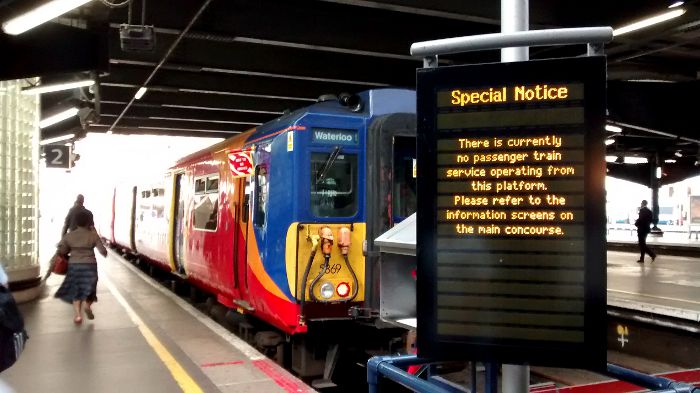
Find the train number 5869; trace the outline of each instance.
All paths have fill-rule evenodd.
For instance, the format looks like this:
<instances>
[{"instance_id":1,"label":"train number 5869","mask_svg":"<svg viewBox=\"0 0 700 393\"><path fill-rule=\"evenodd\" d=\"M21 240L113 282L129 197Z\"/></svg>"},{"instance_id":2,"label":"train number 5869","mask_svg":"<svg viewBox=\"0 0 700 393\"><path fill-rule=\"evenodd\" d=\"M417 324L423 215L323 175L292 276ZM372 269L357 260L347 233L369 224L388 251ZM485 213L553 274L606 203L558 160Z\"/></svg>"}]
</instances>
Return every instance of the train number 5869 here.
<instances>
[{"instance_id":1,"label":"train number 5869","mask_svg":"<svg viewBox=\"0 0 700 393\"><path fill-rule=\"evenodd\" d=\"M322 264L318 267L321 269L319 270L324 272L324 274L335 274L341 271L342 265L338 264L329 265L324 268L324 264Z\"/></svg>"}]
</instances>

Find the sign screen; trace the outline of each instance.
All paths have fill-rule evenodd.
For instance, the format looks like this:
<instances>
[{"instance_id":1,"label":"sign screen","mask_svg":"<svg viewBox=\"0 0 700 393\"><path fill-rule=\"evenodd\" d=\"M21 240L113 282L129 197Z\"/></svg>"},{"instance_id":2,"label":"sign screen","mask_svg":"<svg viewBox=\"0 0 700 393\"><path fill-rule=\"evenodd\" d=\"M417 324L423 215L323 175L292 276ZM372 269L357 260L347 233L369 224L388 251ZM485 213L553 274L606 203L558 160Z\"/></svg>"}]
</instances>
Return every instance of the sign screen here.
<instances>
[{"instance_id":1,"label":"sign screen","mask_svg":"<svg viewBox=\"0 0 700 393\"><path fill-rule=\"evenodd\" d=\"M41 147L45 155L46 168L63 168L68 169L72 167L72 162L71 147L63 145L46 145Z\"/></svg>"},{"instance_id":2,"label":"sign screen","mask_svg":"<svg viewBox=\"0 0 700 393\"><path fill-rule=\"evenodd\" d=\"M358 134L357 130L347 129L316 128L312 128L312 142L317 143L340 145L358 145Z\"/></svg>"},{"instance_id":3,"label":"sign screen","mask_svg":"<svg viewBox=\"0 0 700 393\"><path fill-rule=\"evenodd\" d=\"M423 69L418 71L418 207L418 347L420 356L595 368L605 366L605 205L604 188L605 168L603 134L605 79L605 59L601 57L583 58Z\"/></svg>"}]
</instances>

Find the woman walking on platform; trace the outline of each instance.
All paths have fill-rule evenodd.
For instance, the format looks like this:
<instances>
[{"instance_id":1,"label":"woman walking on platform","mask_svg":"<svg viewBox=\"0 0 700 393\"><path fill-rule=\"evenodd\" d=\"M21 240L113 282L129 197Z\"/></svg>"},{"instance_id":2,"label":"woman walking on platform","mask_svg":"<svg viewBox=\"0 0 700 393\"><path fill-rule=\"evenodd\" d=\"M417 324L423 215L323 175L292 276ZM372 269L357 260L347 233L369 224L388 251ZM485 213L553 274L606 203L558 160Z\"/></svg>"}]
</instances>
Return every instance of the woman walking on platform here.
<instances>
[{"instance_id":1,"label":"woman walking on platform","mask_svg":"<svg viewBox=\"0 0 700 393\"><path fill-rule=\"evenodd\" d=\"M65 279L56 293L55 297L73 304L75 313L73 321L77 324L82 323L82 309L84 304L84 310L88 319L93 319L94 315L91 309L92 303L97 301L96 289L98 278L97 263L94 251L95 246L102 256L107 256L107 251L92 224L91 214L81 211L76 214L75 219L78 228L65 235L58 244L57 254L68 255L68 269Z\"/></svg>"}]
</instances>

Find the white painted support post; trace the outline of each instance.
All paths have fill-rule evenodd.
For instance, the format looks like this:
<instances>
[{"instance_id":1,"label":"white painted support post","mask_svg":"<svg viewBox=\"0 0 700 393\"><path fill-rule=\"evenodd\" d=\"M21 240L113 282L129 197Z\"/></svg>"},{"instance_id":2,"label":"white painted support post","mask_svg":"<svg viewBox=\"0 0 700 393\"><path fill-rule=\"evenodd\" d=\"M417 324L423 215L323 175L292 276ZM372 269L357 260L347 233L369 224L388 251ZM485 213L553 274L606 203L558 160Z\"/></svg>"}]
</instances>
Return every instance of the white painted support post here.
<instances>
[{"instance_id":1,"label":"white painted support post","mask_svg":"<svg viewBox=\"0 0 700 393\"><path fill-rule=\"evenodd\" d=\"M501 0L501 33L511 33L529 30L529 8L528 0ZM502 393L527 393L529 390L529 366L524 366L508 365L504 364L502 367ZM525 61L529 60L529 49L526 45L525 47L513 47L501 49L501 61L506 62Z\"/></svg>"}]
</instances>

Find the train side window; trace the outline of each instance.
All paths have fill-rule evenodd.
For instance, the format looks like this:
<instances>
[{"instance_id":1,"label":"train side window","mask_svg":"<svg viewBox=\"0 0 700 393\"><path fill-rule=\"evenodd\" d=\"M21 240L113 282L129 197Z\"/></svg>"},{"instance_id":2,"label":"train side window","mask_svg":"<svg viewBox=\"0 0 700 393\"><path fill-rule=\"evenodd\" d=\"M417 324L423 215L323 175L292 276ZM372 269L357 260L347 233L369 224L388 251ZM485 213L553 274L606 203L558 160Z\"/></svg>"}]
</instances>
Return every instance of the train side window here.
<instances>
[{"instance_id":1,"label":"train side window","mask_svg":"<svg viewBox=\"0 0 700 393\"><path fill-rule=\"evenodd\" d=\"M195 194L197 194L204 193L206 188L206 183L205 178L195 179Z\"/></svg>"},{"instance_id":2,"label":"train side window","mask_svg":"<svg viewBox=\"0 0 700 393\"><path fill-rule=\"evenodd\" d=\"M258 166L256 169L255 200L254 213L254 224L257 226L262 226L265 224L269 187L269 182L268 184L269 176L268 171L266 166Z\"/></svg>"},{"instance_id":3,"label":"train side window","mask_svg":"<svg viewBox=\"0 0 700 393\"><path fill-rule=\"evenodd\" d=\"M242 221L246 223L248 222L249 214L249 207L250 195L245 193L244 198L242 213Z\"/></svg>"},{"instance_id":4,"label":"train side window","mask_svg":"<svg viewBox=\"0 0 700 393\"><path fill-rule=\"evenodd\" d=\"M252 192L251 177L246 177L245 184L244 193L244 197L242 215L242 221L246 223L249 221L250 209L250 202Z\"/></svg>"},{"instance_id":5,"label":"train side window","mask_svg":"<svg viewBox=\"0 0 700 393\"><path fill-rule=\"evenodd\" d=\"M195 180L195 197L194 220L194 228L199 230L216 231L218 222L218 176L212 176Z\"/></svg>"},{"instance_id":6,"label":"train side window","mask_svg":"<svg viewBox=\"0 0 700 393\"><path fill-rule=\"evenodd\" d=\"M219 181L218 177L208 177L206 181L206 193L211 193L218 192L218 187Z\"/></svg>"}]
</instances>

